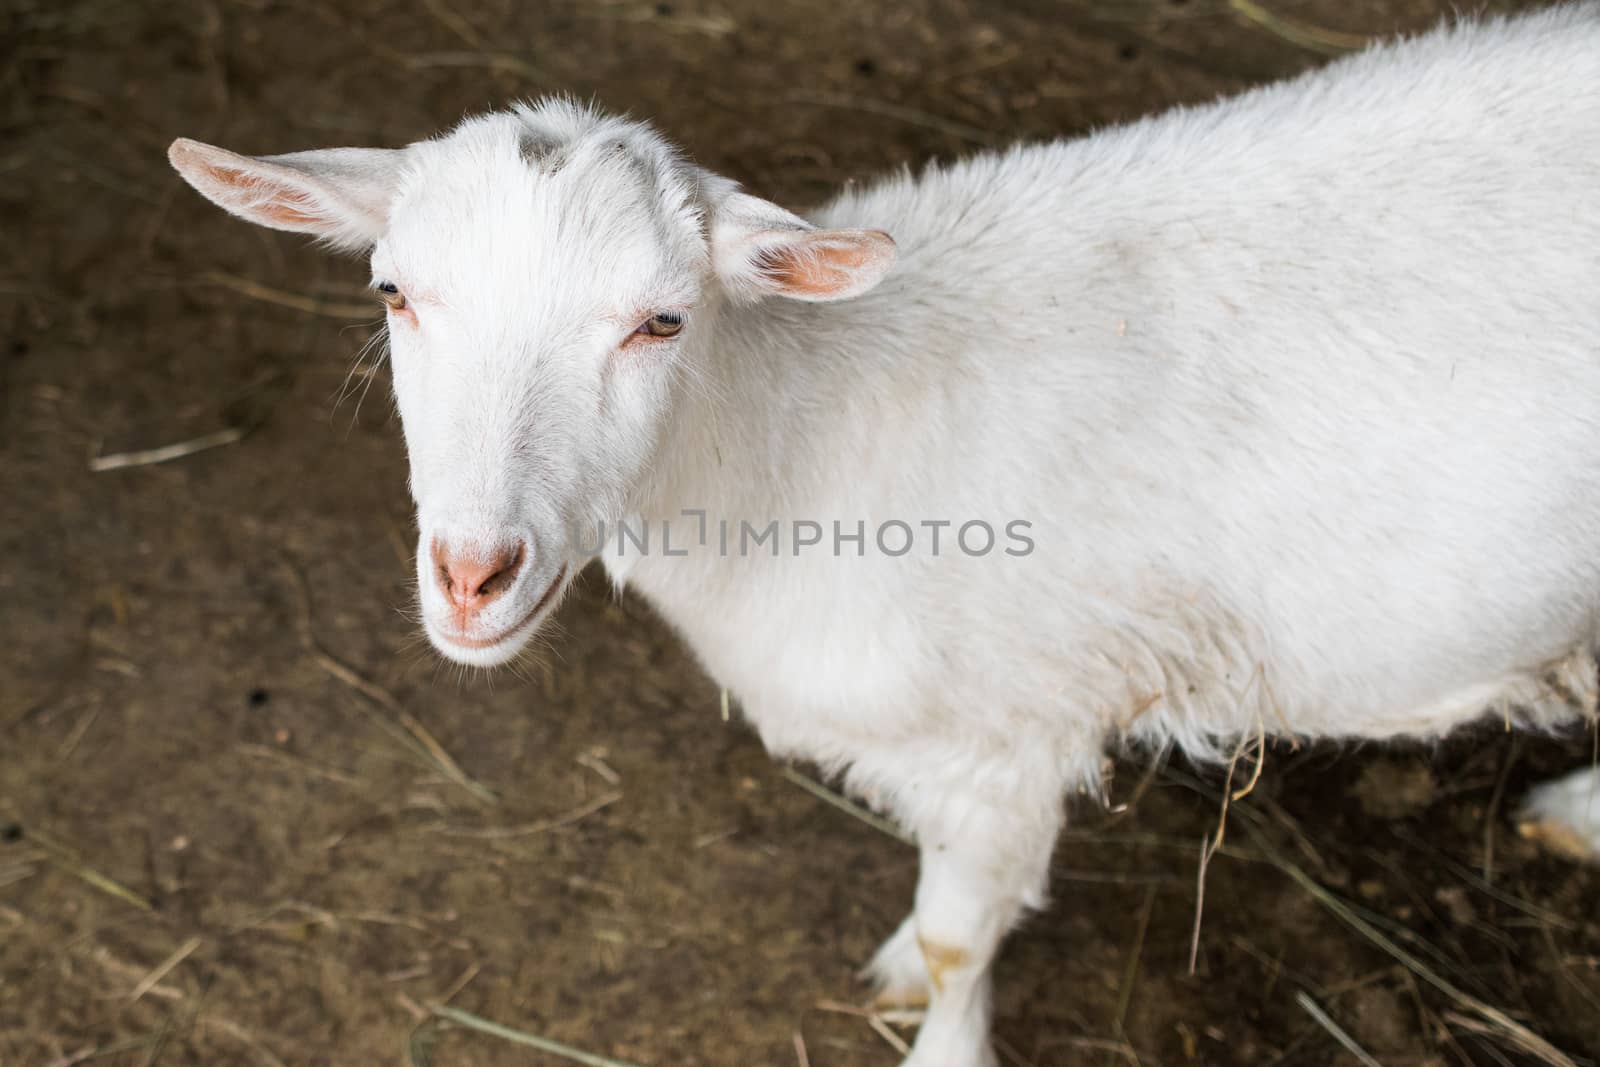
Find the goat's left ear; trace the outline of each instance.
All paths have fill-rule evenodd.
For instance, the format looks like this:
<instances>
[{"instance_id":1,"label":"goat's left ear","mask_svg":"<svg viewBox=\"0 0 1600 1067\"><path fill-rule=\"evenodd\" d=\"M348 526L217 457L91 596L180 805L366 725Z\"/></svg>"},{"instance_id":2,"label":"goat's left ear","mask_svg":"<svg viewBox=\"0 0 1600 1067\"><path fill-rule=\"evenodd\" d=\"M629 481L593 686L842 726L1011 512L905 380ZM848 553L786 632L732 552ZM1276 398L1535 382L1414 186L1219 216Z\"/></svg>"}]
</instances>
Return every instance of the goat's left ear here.
<instances>
[{"instance_id":1,"label":"goat's left ear","mask_svg":"<svg viewBox=\"0 0 1600 1067\"><path fill-rule=\"evenodd\" d=\"M314 234L333 247L353 251L370 247L386 231L389 211L399 180L405 149L335 148L264 157L250 157L196 141L181 139L174 141L167 152L172 165L197 191L232 214L269 228Z\"/></svg>"},{"instance_id":2,"label":"goat's left ear","mask_svg":"<svg viewBox=\"0 0 1600 1067\"><path fill-rule=\"evenodd\" d=\"M772 203L738 192L730 192L713 207L711 242L713 266L719 278L735 296L749 299L768 294L815 302L840 300L861 295L875 286L886 274L895 259L895 242L885 231L870 229L822 230Z\"/></svg>"}]
</instances>

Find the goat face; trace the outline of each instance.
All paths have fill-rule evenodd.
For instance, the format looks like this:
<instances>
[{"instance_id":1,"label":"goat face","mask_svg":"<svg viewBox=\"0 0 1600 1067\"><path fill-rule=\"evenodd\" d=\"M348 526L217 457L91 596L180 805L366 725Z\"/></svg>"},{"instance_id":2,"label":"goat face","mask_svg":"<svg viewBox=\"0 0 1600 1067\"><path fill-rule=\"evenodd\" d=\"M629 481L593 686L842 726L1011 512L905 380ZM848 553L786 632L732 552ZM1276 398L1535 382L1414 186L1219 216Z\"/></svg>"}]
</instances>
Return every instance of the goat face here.
<instances>
[{"instance_id":1,"label":"goat face","mask_svg":"<svg viewBox=\"0 0 1600 1067\"><path fill-rule=\"evenodd\" d=\"M598 539L593 531L628 516L630 494L647 467L685 380L696 376L722 303L776 294L809 301L852 296L874 285L893 260L893 242L877 231L824 231L683 161L647 127L555 102L469 120L444 137L398 149L333 149L254 159L186 140L173 144L173 165L202 193L237 215L274 228L314 233L333 246L370 252L374 288L387 306L389 350L417 505L419 593L424 626L436 649L462 663L487 667L512 658L550 612Z\"/></svg>"}]
</instances>

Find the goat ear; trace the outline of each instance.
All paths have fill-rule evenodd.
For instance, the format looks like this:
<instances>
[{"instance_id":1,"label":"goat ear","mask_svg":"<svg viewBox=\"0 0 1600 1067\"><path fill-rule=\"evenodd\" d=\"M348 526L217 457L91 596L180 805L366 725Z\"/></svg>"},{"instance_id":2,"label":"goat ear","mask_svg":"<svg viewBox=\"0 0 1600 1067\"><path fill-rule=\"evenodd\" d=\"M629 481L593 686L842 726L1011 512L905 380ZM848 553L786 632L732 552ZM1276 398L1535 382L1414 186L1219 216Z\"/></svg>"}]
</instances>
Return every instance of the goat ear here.
<instances>
[{"instance_id":1,"label":"goat ear","mask_svg":"<svg viewBox=\"0 0 1600 1067\"><path fill-rule=\"evenodd\" d=\"M370 247L386 230L390 205L398 184L404 149L337 148L255 158L187 139L178 139L169 147L168 158L180 175L205 197L231 213L264 227L313 234L337 248L354 251Z\"/></svg>"},{"instance_id":2,"label":"goat ear","mask_svg":"<svg viewBox=\"0 0 1600 1067\"><path fill-rule=\"evenodd\" d=\"M885 231L869 229L821 230L777 205L739 192L731 192L715 206L712 229L712 259L717 275L735 296L749 299L769 294L816 302L846 299L868 292L883 278L895 259L895 242Z\"/></svg>"}]
</instances>

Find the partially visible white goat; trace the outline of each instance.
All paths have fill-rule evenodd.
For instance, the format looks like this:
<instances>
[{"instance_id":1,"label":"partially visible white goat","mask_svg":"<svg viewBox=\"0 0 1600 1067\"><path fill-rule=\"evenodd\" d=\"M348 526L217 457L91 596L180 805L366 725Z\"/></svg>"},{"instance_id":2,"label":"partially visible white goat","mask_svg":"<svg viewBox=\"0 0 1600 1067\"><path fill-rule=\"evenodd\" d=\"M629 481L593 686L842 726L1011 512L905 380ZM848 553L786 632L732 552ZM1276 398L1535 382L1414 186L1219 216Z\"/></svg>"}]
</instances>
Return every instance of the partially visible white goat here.
<instances>
[{"instance_id":1,"label":"partially visible white goat","mask_svg":"<svg viewBox=\"0 0 1600 1067\"><path fill-rule=\"evenodd\" d=\"M421 603L429 637L450 658L482 665L510 659L553 609L587 552L658 606L741 703L771 749L838 769L917 834L923 861L913 912L873 964L891 998L933 997L909 1065L963 1067L994 1062L987 1043L989 965L1002 936L1028 908L1042 906L1065 794L1095 786L1108 743L1173 743L1201 757L1261 732L1309 737L1435 737L1489 709L1540 726L1595 711L1600 630L1600 7L1587 3L1516 20L1468 23L1369 51L1293 81L1078 140L984 156L847 194L806 221L685 162L646 127L557 101L469 120L444 137L396 150L343 149L255 159L180 140L171 161L205 196L246 219L371 252L375 285L389 305L393 367L418 509ZM1589 777L1542 795L1540 811L1600 848L1600 812Z\"/></svg>"}]
</instances>

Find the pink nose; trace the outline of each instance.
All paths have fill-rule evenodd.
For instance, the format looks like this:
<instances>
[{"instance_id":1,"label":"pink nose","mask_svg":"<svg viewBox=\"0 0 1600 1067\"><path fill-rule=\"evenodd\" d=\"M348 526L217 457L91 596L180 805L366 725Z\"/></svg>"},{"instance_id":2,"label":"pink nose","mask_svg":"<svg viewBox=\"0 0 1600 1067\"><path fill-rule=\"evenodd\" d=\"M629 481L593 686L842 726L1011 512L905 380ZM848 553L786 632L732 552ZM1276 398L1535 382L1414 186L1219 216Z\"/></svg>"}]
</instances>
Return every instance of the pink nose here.
<instances>
[{"instance_id":1,"label":"pink nose","mask_svg":"<svg viewBox=\"0 0 1600 1067\"><path fill-rule=\"evenodd\" d=\"M524 561L524 549L520 544L488 551L479 550L455 553L436 539L432 545L432 556L437 580L453 608L459 625L464 627L473 621L476 615L514 585L517 576Z\"/></svg>"}]
</instances>

